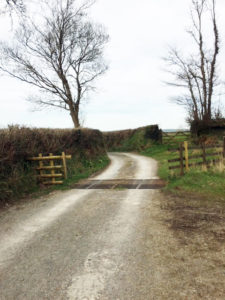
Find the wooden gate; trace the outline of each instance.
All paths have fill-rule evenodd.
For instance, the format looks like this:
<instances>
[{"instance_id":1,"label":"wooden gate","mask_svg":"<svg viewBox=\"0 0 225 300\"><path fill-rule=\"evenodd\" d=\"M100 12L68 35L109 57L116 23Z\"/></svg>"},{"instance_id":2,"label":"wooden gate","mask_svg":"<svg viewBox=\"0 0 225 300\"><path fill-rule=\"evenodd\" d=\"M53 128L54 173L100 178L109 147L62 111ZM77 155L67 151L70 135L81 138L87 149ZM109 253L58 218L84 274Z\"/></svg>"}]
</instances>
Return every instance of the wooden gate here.
<instances>
[{"instance_id":1,"label":"wooden gate","mask_svg":"<svg viewBox=\"0 0 225 300\"><path fill-rule=\"evenodd\" d=\"M34 157L28 158L28 160L33 161L38 161L40 166L36 167L36 169L39 173L38 178L42 183L46 185L57 184L61 184L64 182L61 180L56 180L56 179L64 177L64 179L67 179L67 170L66 159L71 159L71 155L66 155L63 151L61 156L57 156L50 153L49 156L44 156L40 153L38 157ZM60 160L60 164L56 164L56 162L59 162Z\"/></svg>"},{"instance_id":2,"label":"wooden gate","mask_svg":"<svg viewBox=\"0 0 225 300\"><path fill-rule=\"evenodd\" d=\"M167 144L169 145L173 144L177 144L185 141L190 139L191 133L188 131L183 131L171 132L167 132L163 131L163 144Z\"/></svg>"}]
</instances>

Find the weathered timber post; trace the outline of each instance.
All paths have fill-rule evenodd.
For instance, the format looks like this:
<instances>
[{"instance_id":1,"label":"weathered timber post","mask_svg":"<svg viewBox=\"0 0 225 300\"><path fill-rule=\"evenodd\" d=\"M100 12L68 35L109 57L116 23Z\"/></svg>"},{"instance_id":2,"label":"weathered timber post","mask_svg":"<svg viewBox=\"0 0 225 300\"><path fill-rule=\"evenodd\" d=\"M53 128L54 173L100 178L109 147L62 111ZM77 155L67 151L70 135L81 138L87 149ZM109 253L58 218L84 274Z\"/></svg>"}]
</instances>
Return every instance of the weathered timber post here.
<instances>
[{"instance_id":1,"label":"weathered timber post","mask_svg":"<svg viewBox=\"0 0 225 300\"><path fill-rule=\"evenodd\" d=\"M223 157L225 160L225 135L223 138Z\"/></svg>"},{"instance_id":2,"label":"weathered timber post","mask_svg":"<svg viewBox=\"0 0 225 300\"><path fill-rule=\"evenodd\" d=\"M183 156L183 143L180 143L179 153L180 155L180 175L183 176L184 175L184 171Z\"/></svg>"},{"instance_id":3,"label":"weathered timber post","mask_svg":"<svg viewBox=\"0 0 225 300\"><path fill-rule=\"evenodd\" d=\"M43 164L43 161L42 160L39 161L40 173L39 174L40 174L40 176L44 174L43 170L42 169L44 164ZM39 155L40 158L42 158L42 154L41 153ZM41 177L40 177L41 178ZM41 179L40 179L41 180Z\"/></svg>"},{"instance_id":4,"label":"weathered timber post","mask_svg":"<svg viewBox=\"0 0 225 300\"><path fill-rule=\"evenodd\" d=\"M55 184L55 179L54 174L55 176L54 163L54 162L51 158L50 162L50 166L52 167L51 171L52 179L51 178L52 184ZM54 155L51 153L48 155L51 157Z\"/></svg>"},{"instance_id":5,"label":"weathered timber post","mask_svg":"<svg viewBox=\"0 0 225 300\"><path fill-rule=\"evenodd\" d=\"M184 142L185 156L185 166L187 173L189 170L189 162L188 147L188 142L186 141Z\"/></svg>"},{"instance_id":6,"label":"weathered timber post","mask_svg":"<svg viewBox=\"0 0 225 300\"><path fill-rule=\"evenodd\" d=\"M62 157L63 167L64 173L64 177L66 180L68 176L67 175L67 170L66 161L66 157L65 152L62 152Z\"/></svg>"},{"instance_id":7,"label":"weathered timber post","mask_svg":"<svg viewBox=\"0 0 225 300\"><path fill-rule=\"evenodd\" d=\"M203 164L207 167L206 152L205 143L202 143L202 152Z\"/></svg>"}]
</instances>

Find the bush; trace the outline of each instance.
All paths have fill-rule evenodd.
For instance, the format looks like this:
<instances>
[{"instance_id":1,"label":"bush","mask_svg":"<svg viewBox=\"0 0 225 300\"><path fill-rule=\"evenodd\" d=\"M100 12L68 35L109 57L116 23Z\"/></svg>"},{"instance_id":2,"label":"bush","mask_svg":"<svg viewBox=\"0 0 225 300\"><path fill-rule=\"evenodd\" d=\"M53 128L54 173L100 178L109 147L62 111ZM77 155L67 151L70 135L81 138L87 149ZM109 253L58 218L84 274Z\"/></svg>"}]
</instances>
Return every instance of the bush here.
<instances>
[{"instance_id":1,"label":"bush","mask_svg":"<svg viewBox=\"0 0 225 300\"><path fill-rule=\"evenodd\" d=\"M154 143L161 143L162 141L162 132L158 127L158 125L153 125L130 130L132 129L126 130L109 132L105 132L103 133L107 149L111 151L130 151L141 150L145 148Z\"/></svg>"},{"instance_id":2,"label":"bush","mask_svg":"<svg viewBox=\"0 0 225 300\"><path fill-rule=\"evenodd\" d=\"M58 129L54 130L50 129L34 129L16 126L9 126L9 128L0 130L0 201L7 201L14 198L28 193L38 186L34 175L33 164L32 162L28 161L28 157L36 156L40 153L47 156L50 152L56 155L60 155L63 151L73 156L73 162L76 161L82 164L98 159L106 154L102 132L97 130L83 129L72 130L68 129Z\"/></svg>"},{"instance_id":3,"label":"bush","mask_svg":"<svg viewBox=\"0 0 225 300\"><path fill-rule=\"evenodd\" d=\"M200 121L202 120L196 121L192 121L191 124L191 133L198 136L205 134L218 133L225 134L225 119L223 118L219 119L215 119L208 121Z\"/></svg>"}]
</instances>

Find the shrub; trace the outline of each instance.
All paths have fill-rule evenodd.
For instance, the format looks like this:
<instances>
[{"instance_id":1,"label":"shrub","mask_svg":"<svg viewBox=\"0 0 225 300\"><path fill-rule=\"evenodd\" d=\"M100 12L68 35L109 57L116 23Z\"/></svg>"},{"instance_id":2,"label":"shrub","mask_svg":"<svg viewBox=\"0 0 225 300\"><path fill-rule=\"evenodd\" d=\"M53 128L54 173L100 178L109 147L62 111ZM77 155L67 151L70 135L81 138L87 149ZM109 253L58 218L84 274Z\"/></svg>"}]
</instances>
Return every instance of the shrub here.
<instances>
[{"instance_id":1,"label":"shrub","mask_svg":"<svg viewBox=\"0 0 225 300\"><path fill-rule=\"evenodd\" d=\"M162 141L162 132L158 127L158 125L153 125L130 130L132 129L126 130L109 132L105 132L103 133L107 149L111 151L131 151L140 150L145 148L154 143L161 143Z\"/></svg>"},{"instance_id":2,"label":"shrub","mask_svg":"<svg viewBox=\"0 0 225 300\"><path fill-rule=\"evenodd\" d=\"M9 126L8 129L4 129L0 130L0 201L5 201L25 194L37 187L37 183L34 175L33 164L29 161L27 159L32 156L36 156L40 153L47 155L50 153L57 155L62 153L63 151L73 156L73 161L80 161L84 164L85 161L92 161L106 154L102 132L97 130L83 129L70 129L33 129L25 127L13 126Z\"/></svg>"},{"instance_id":3,"label":"shrub","mask_svg":"<svg viewBox=\"0 0 225 300\"><path fill-rule=\"evenodd\" d=\"M223 118L219 119L213 119L209 121L192 121L191 124L191 133L195 135L199 136L203 134L207 134L216 133L223 135L225 134L225 119Z\"/></svg>"}]
</instances>

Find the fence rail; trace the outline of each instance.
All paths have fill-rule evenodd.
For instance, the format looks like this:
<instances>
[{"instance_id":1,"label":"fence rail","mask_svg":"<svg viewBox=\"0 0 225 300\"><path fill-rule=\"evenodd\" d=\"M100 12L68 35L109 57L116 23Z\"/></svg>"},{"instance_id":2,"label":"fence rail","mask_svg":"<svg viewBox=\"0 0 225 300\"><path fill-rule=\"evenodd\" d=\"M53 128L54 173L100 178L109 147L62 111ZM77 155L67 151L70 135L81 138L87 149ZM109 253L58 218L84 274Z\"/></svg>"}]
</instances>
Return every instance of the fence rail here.
<instances>
[{"instance_id":1,"label":"fence rail","mask_svg":"<svg viewBox=\"0 0 225 300\"><path fill-rule=\"evenodd\" d=\"M207 149L214 149L223 147L223 145L219 144L215 144L217 145L209 145L211 146L205 145L204 148ZM198 150L202 148L198 146L197 146L192 146L187 148L190 150ZM176 152L180 150L180 148L170 148L169 151L172 152ZM183 148L182 146L183 150L185 150L184 145Z\"/></svg>"},{"instance_id":2,"label":"fence rail","mask_svg":"<svg viewBox=\"0 0 225 300\"><path fill-rule=\"evenodd\" d=\"M38 178L42 183L46 185L55 184L61 184L64 182L61 180L56 180L56 179L64 177L64 179L67 179L67 170L66 159L72 159L71 155L66 155L63 151L61 156L57 156L50 153L49 156L44 156L40 153L38 157L32 157L28 158L28 160L33 161L38 161L40 166L36 167L36 169L39 173ZM58 163L56 166L54 161L58 161L61 160L61 164L59 165ZM49 160L49 165L46 165L46 161L47 163ZM46 179L51 179L50 181L46 181ZM59 171L63 172L61 173L57 172ZM47 172L49 171L50 173Z\"/></svg>"},{"instance_id":3,"label":"fence rail","mask_svg":"<svg viewBox=\"0 0 225 300\"><path fill-rule=\"evenodd\" d=\"M220 161L225 159L225 137L224 137L222 145L214 145L210 146L206 145L203 143L200 147L194 146L189 147L188 142L186 141L182 143L180 143L180 147L178 148L173 149L169 149L170 152L179 152L179 157L173 159L169 159L168 162L169 164L179 162L179 165L169 165L169 170L181 169L180 170L180 175L184 175L184 171L188 172L190 167L205 165L208 169L212 163L213 164L220 162ZM201 152L200 154L193 155L189 153L189 150L197 150ZM218 151L220 150L214 152L208 153L205 151L210 150L219 149L220 147L221 151ZM201 159L202 161L189 162L194 159ZM216 158L213 157L218 157Z\"/></svg>"},{"instance_id":4,"label":"fence rail","mask_svg":"<svg viewBox=\"0 0 225 300\"><path fill-rule=\"evenodd\" d=\"M163 131L162 136L163 134L163 144L172 144L182 142L190 138L190 134L191 135L189 131L183 131L171 132L167 132Z\"/></svg>"}]
</instances>

